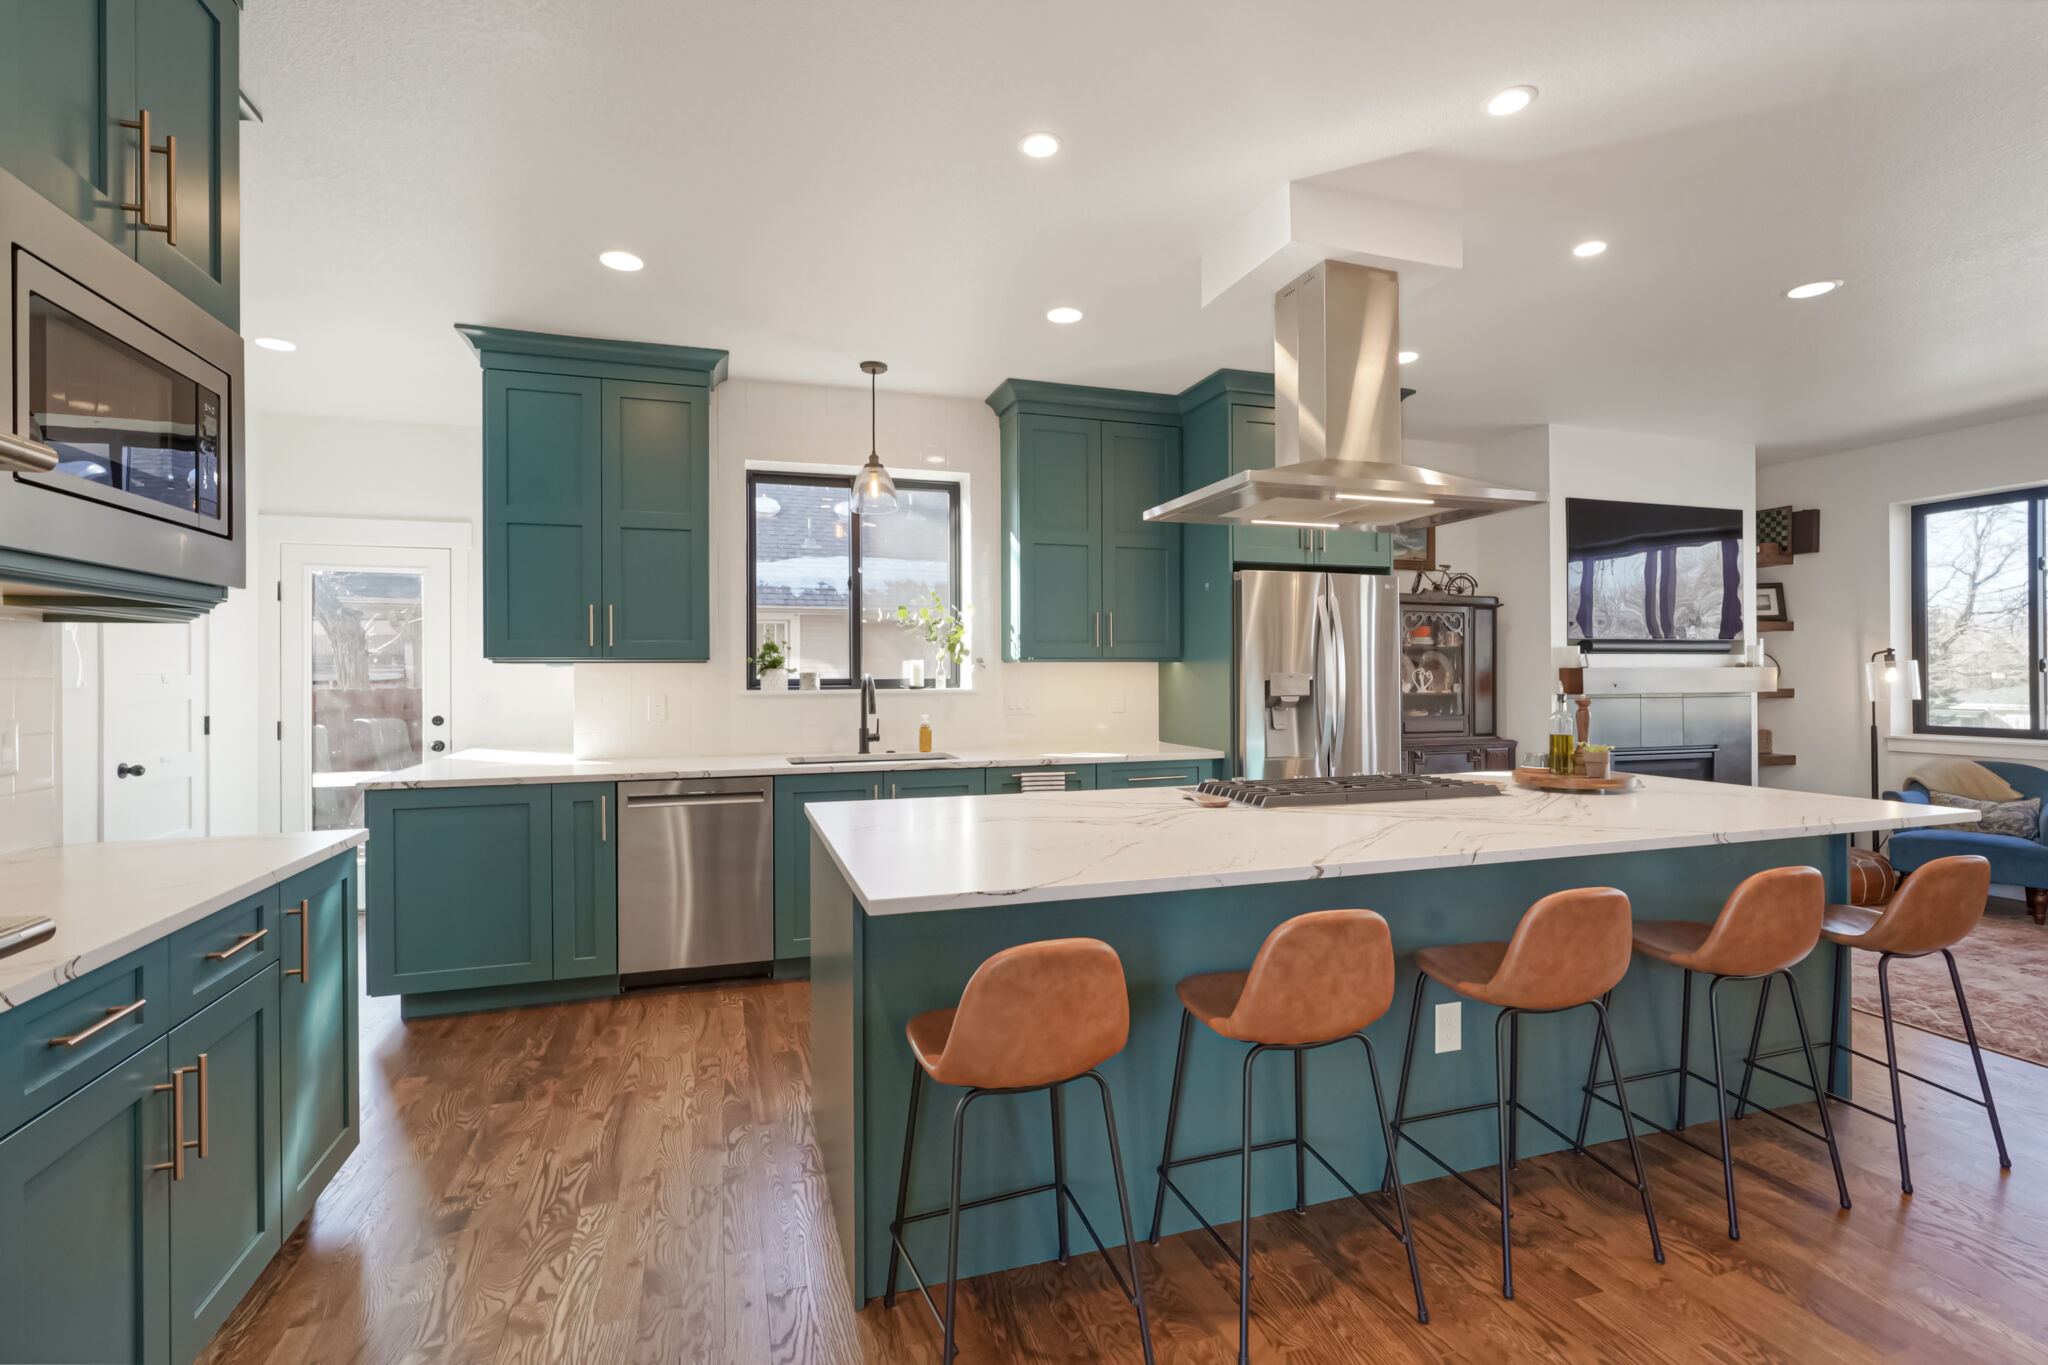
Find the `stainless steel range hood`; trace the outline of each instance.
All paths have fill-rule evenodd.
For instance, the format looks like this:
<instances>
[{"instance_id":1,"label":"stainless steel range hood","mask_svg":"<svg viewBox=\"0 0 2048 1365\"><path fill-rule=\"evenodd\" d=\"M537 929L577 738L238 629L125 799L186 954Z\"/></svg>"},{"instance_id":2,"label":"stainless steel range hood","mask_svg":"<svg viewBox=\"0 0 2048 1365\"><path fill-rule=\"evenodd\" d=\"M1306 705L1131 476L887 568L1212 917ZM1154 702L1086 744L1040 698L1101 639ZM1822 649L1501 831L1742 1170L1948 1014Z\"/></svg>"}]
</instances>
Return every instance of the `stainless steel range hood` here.
<instances>
[{"instance_id":1,"label":"stainless steel range hood","mask_svg":"<svg viewBox=\"0 0 2048 1365\"><path fill-rule=\"evenodd\" d=\"M1146 511L1147 521L1235 525L1265 524L1362 529L1439 525L1544 502L1540 494L1404 463L1398 370L1398 277L1392 270L1325 260L1278 292L1275 309L1276 463L1271 469L1244 470Z\"/></svg>"}]
</instances>

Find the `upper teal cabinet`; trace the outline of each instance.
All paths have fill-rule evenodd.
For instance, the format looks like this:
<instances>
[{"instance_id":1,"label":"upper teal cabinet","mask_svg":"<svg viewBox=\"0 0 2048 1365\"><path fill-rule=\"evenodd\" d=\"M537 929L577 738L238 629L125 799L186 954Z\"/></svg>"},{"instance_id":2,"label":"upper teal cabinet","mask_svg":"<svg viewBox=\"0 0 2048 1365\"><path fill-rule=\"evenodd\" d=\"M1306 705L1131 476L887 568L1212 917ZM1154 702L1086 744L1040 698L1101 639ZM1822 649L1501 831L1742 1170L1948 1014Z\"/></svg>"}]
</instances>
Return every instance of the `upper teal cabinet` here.
<instances>
[{"instance_id":1,"label":"upper teal cabinet","mask_svg":"<svg viewBox=\"0 0 2048 1365\"><path fill-rule=\"evenodd\" d=\"M239 326L238 7L233 0L0 0L0 165L231 327ZM148 147L139 126L147 115Z\"/></svg>"},{"instance_id":2,"label":"upper teal cabinet","mask_svg":"<svg viewBox=\"0 0 2048 1365\"><path fill-rule=\"evenodd\" d=\"M1002 450L1004 659L1011 660L1176 659L1181 651L1181 527L1146 522L1142 512L1180 492L1182 483L1179 413L1174 399L1158 395L1008 380L987 400L999 417Z\"/></svg>"},{"instance_id":3,"label":"upper teal cabinet","mask_svg":"<svg viewBox=\"0 0 2048 1365\"><path fill-rule=\"evenodd\" d=\"M605 659L705 662L709 657L709 400L727 370L725 351L552 335L460 325L484 366L484 651L493 660L554 662Z\"/></svg>"}]
</instances>

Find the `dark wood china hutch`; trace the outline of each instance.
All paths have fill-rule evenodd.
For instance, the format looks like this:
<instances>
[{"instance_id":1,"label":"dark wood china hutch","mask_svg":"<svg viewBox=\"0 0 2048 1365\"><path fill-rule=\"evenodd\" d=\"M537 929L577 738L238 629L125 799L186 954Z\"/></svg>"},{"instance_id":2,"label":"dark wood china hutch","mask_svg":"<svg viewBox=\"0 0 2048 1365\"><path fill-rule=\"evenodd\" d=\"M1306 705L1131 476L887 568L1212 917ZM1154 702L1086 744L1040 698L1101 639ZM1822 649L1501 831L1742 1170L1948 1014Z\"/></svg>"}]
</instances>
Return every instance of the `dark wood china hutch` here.
<instances>
[{"instance_id":1,"label":"dark wood china hutch","mask_svg":"<svg viewBox=\"0 0 2048 1365\"><path fill-rule=\"evenodd\" d=\"M1411 773L1444 773L1511 769L1515 763L1515 741L1496 735L1496 618L1499 602L1495 597L1436 593L1411 593L1401 596L1400 703L1404 770Z\"/></svg>"}]
</instances>

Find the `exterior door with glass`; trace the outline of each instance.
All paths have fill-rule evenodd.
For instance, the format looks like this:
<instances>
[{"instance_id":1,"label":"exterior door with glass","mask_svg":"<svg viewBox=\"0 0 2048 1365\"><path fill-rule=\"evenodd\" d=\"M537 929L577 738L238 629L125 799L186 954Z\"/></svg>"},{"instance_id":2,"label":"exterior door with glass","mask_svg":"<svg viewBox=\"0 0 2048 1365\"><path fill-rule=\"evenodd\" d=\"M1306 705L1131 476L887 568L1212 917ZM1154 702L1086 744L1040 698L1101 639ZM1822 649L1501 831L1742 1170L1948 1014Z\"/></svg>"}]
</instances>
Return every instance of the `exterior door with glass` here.
<instances>
[{"instance_id":1,"label":"exterior door with glass","mask_svg":"<svg viewBox=\"0 0 2048 1365\"><path fill-rule=\"evenodd\" d=\"M281 828L287 831L361 827L363 822L361 782L454 749L454 719L449 710L451 650L450 551L444 547L349 546L284 544L280 548L282 593L280 678L282 697Z\"/></svg>"}]
</instances>

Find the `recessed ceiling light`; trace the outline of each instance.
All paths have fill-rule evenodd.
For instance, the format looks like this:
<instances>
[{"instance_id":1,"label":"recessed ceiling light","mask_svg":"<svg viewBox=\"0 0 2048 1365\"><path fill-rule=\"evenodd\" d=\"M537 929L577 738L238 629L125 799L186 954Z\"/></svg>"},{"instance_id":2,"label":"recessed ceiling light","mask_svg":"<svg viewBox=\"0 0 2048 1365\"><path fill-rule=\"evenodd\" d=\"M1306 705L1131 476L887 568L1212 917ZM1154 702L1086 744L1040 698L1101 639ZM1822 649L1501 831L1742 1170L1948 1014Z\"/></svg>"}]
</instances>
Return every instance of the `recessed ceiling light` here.
<instances>
[{"instance_id":1,"label":"recessed ceiling light","mask_svg":"<svg viewBox=\"0 0 2048 1365\"><path fill-rule=\"evenodd\" d=\"M1025 137L1020 144L1020 149L1026 156L1038 159L1049 158L1058 152L1060 145L1058 138L1046 133L1035 133Z\"/></svg>"},{"instance_id":2,"label":"recessed ceiling light","mask_svg":"<svg viewBox=\"0 0 2048 1365\"><path fill-rule=\"evenodd\" d=\"M1419 359L1419 353L1411 350L1403 350L1398 353L1397 360L1399 364L1406 365Z\"/></svg>"},{"instance_id":3,"label":"recessed ceiling light","mask_svg":"<svg viewBox=\"0 0 2048 1365\"><path fill-rule=\"evenodd\" d=\"M1608 244L1600 240L1590 240L1577 245L1572 249L1572 253L1575 257L1584 258L1594 257L1604 253L1607 249Z\"/></svg>"},{"instance_id":4,"label":"recessed ceiling light","mask_svg":"<svg viewBox=\"0 0 2048 1365\"><path fill-rule=\"evenodd\" d=\"M602 265L614 270L631 273L643 269L644 261L635 254L621 250L609 250L600 254L599 259Z\"/></svg>"},{"instance_id":5,"label":"recessed ceiling light","mask_svg":"<svg viewBox=\"0 0 2048 1365\"><path fill-rule=\"evenodd\" d=\"M1083 315L1082 311L1077 308L1065 306L1051 308L1046 314L1047 320L1056 324L1066 325L1076 323L1082 319Z\"/></svg>"},{"instance_id":6,"label":"recessed ceiling light","mask_svg":"<svg viewBox=\"0 0 2048 1365\"><path fill-rule=\"evenodd\" d=\"M1487 102L1486 109L1489 114L1496 116L1506 116L1521 112L1531 104L1538 92L1536 87L1529 85L1518 85L1500 91Z\"/></svg>"},{"instance_id":7,"label":"recessed ceiling light","mask_svg":"<svg viewBox=\"0 0 2048 1365\"><path fill-rule=\"evenodd\" d=\"M926 463L933 465L944 465L947 458L943 455L934 454L925 456Z\"/></svg>"},{"instance_id":8,"label":"recessed ceiling light","mask_svg":"<svg viewBox=\"0 0 2048 1365\"><path fill-rule=\"evenodd\" d=\"M1792 299L1804 299L1818 297L1829 293L1840 287L1844 281L1838 280L1821 280L1800 285L1785 291L1785 296Z\"/></svg>"},{"instance_id":9,"label":"recessed ceiling light","mask_svg":"<svg viewBox=\"0 0 2048 1365\"><path fill-rule=\"evenodd\" d=\"M255 345L264 349L280 352L291 352L297 349L296 344L288 340L270 337L258 337L253 339Z\"/></svg>"}]
</instances>

